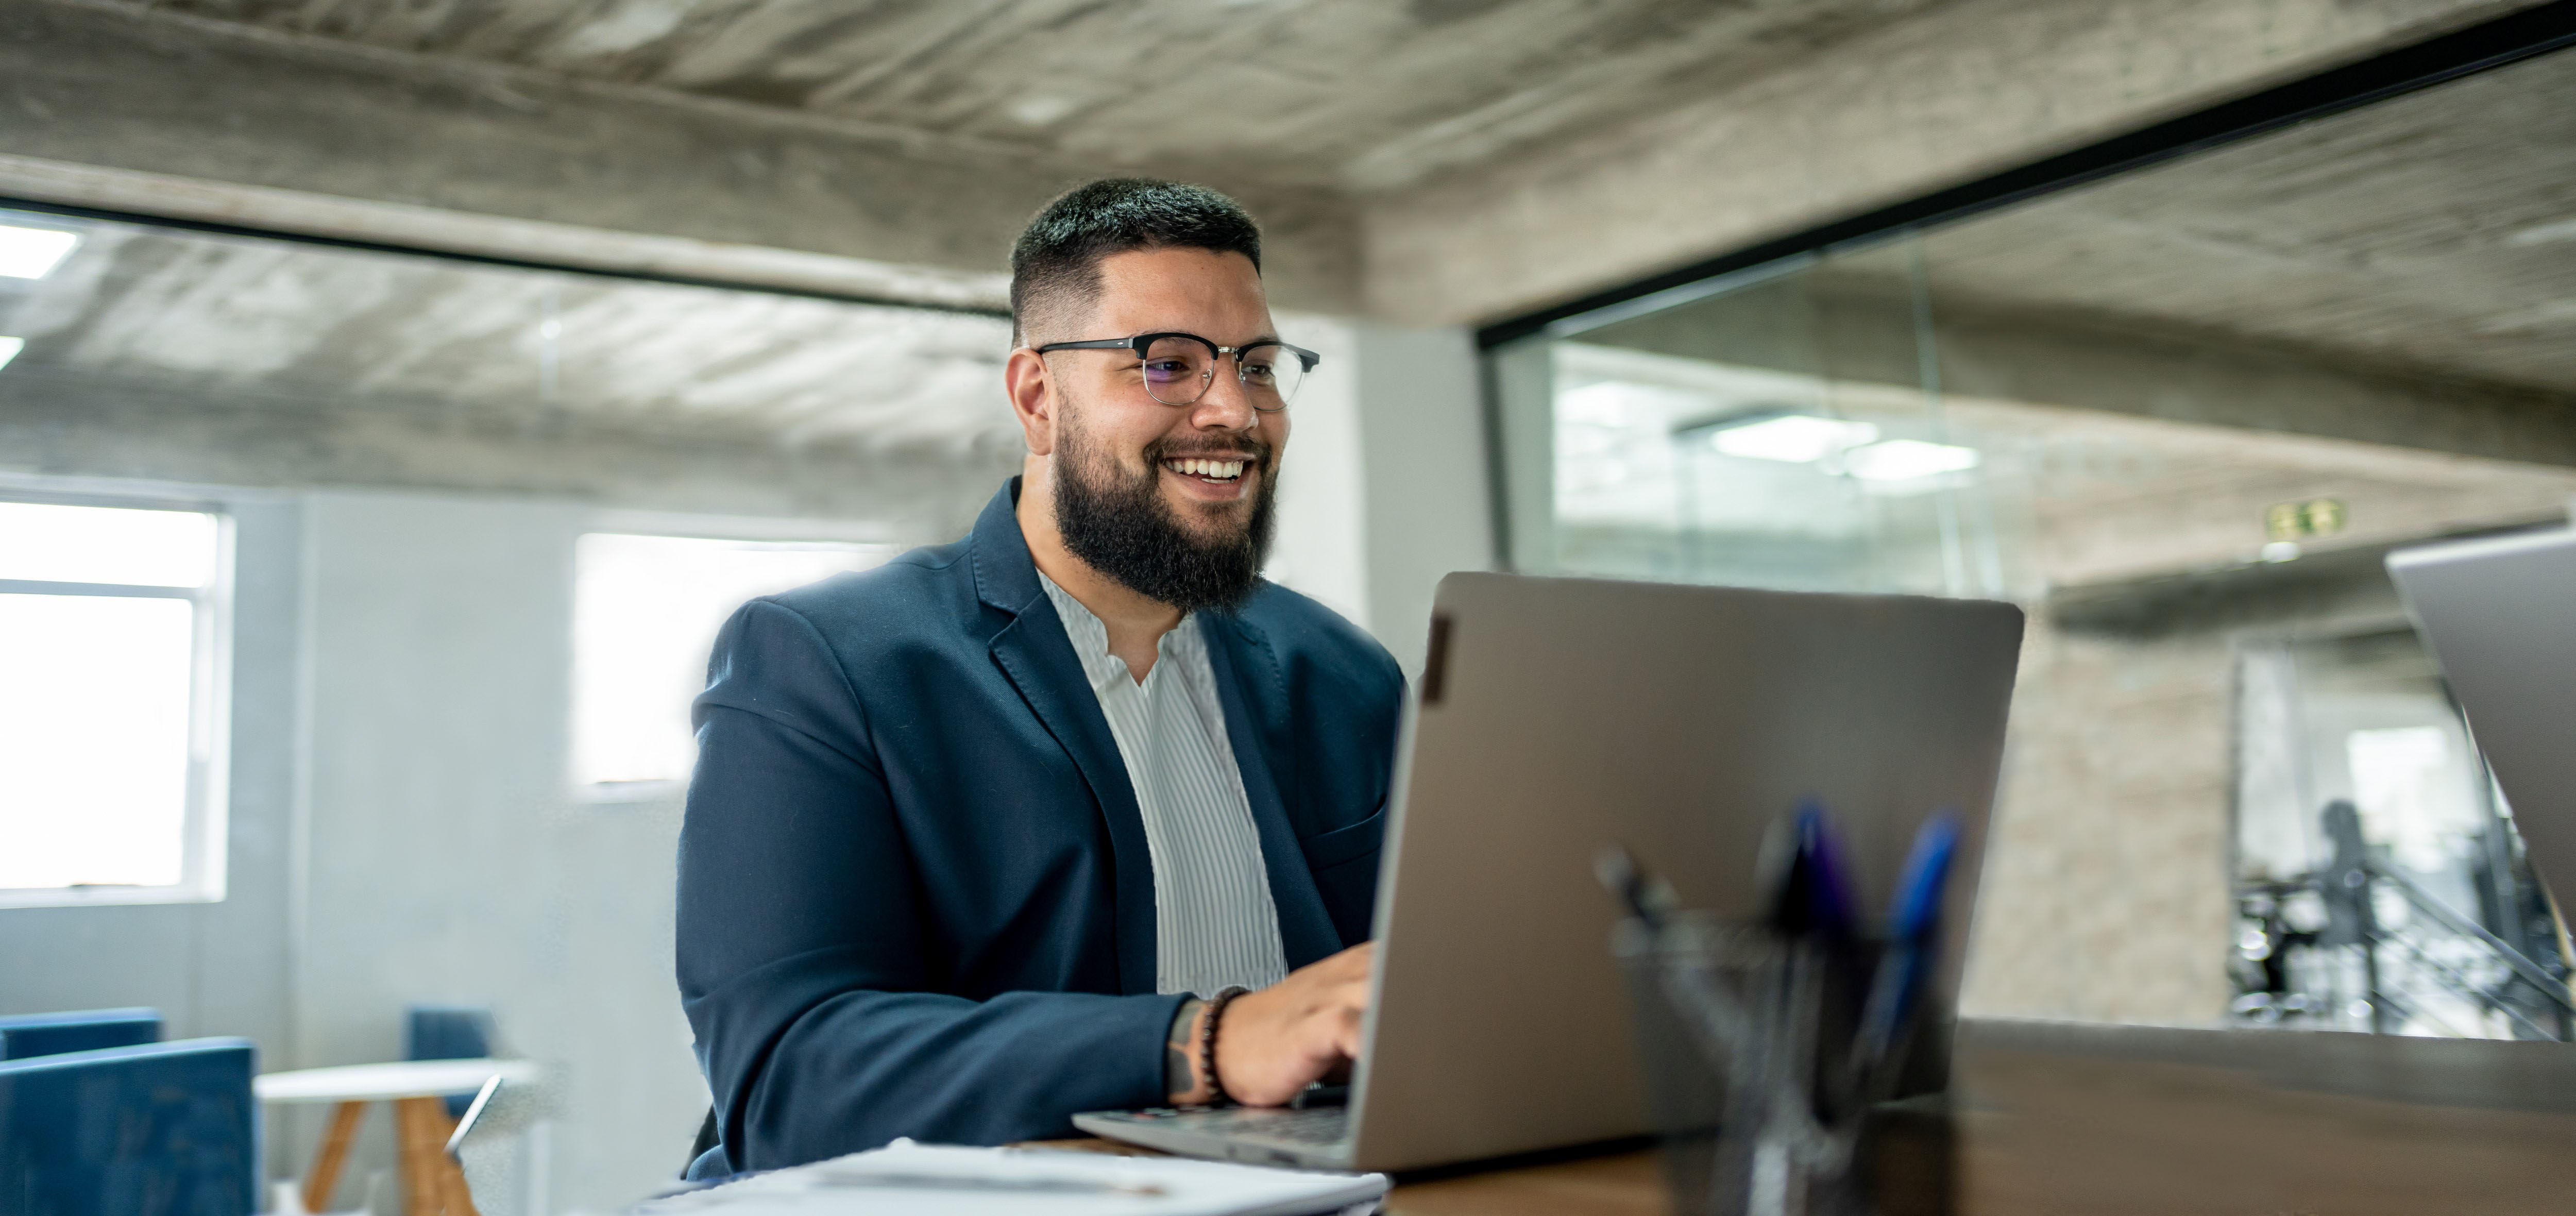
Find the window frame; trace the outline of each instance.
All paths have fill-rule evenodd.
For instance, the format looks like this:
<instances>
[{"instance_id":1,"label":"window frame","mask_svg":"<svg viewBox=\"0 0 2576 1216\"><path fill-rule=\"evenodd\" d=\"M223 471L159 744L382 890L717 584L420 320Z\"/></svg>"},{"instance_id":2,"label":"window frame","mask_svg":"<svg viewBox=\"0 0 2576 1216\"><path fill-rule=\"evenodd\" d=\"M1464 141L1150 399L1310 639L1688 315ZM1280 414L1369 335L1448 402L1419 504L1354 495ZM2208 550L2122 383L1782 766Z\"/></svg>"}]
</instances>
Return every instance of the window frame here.
<instances>
[{"instance_id":1,"label":"window frame","mask_svg":"<svg viewBox=\"0 0 2576 1216\"><path fill-rule=\"evenodd\" d=\"M0 578L0 594L38 594L112 598L180 599L192 604L187 787L182 822L182 862L178 883L152 886L0 887L0 909L25 908L220 903L227 894L229 799L232 620L236 544L234 515L223 503L197 498L56 493L0 484L0 502L195 513L215 519L215 563L206 584L195 588Z\"/></svg>"}]
</instances>

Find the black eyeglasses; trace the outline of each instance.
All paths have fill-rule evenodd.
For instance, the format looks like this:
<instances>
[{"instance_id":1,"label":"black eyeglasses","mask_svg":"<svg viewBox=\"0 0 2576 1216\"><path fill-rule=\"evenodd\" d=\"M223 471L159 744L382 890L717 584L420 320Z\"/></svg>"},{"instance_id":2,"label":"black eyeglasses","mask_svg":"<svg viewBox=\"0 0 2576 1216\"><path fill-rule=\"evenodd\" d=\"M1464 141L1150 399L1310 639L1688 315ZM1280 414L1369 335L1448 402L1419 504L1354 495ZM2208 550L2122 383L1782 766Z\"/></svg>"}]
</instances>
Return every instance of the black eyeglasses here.
<instances>
[{"instance_id":1,"label":"black eyeglasses","mask_svg":"<svg viewBox=\"0 0 2576 1216\"><path fill-rule=\"evenodd\" d=\"M1319 354L1275 340L1254 342L1241 347L1220 346L1198 335L1180 332L1158 332L1131 337L1053 343L1034 348L1039 355L1061 350L1131 349L1141 361L1145 389L1154 400L1169 405L1189 405L1200 399L1211 385L1219 360L1231 355L1237 366L1236 376L1253 408L1267 412L1284 410L1307 374L1319 364Z\"/></svg>"}]
</instances>

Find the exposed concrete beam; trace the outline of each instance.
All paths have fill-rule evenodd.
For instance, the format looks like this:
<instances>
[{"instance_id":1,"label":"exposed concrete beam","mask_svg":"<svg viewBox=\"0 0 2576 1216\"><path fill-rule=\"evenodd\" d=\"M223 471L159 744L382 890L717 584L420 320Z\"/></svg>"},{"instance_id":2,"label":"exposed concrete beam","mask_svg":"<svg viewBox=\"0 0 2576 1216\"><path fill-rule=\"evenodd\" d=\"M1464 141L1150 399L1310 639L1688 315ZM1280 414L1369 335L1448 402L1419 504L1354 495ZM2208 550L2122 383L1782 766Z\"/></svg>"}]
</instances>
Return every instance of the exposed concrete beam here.
<instances>
[{"instance_id":1,"label":"exposed concrete beam","mask_svg":"<svg viewBox=\"0 0 2576 1216\"><path fill-rule=\"evenodd\" d=\"M2528 5L2514 0L1969 0L1875 31L1786 72L1757 78L1737 90L1583 136L1562 138L1547 152L1464 171L1371 201L1363 222L1369 304L1376 315L1417 324L1498 318L1955 184Z\"/></svg>"},{"instance_id":2,"label":"exposed concrete beam","mask_svg":"<svg viewBox=\"0 0 2576 1216\"><path fill-rule=\"evenodd\" d=\"M900 267L931 268L917 286L942 303L1007 268L1008 245L1038 205L1095 172L955 140L938 140L734 103L554 78L541 73L357 48L215 22L70 3L23 3L0 9L0 151L14 160L0 184L51 202L146 210L158 199L187 218L220 218L227 209L286 230L517 257L560 236L563 260L596 268L678 273L676 264L745 267L760 286L819 274L896 283ZM1326 192L1232 188L1266 225L1271 293L1282 307L1345 313L1356 307L1356 226L1346 202ZM83 177L60 166L127 171ZM170 179L210 183L191 193Z\"/></svg>"},{"instance_id":3,"label":"exposed concrete beam","mask_svg":"<svg viewBox=\"0 0 2576 1216\"><path fill-rule=\"evenodd\" d=\"M1944 389L1972 396L2067 405L2172 421L2339 439L2523 463L2576 467L2576 399L2522 388L2425 377L2313 356L2303 352L2156 334L2118 334L2048 326L2020 318L1967 316L1937 325Z\"/></svg>"},{"instance_id":4,"label":"exposed concrete beam","mask_svg":"<svg viewBox=\"0 0 2576 1216\"><path fill-rule=\"evenodd\" d=\"M1008 308L1008 276L791 250L604 229L75 164L0 154L0 197L468 256L498 258L614 273L639 274L844 297L978 309Z\"/></svg>"},{"instance_id":5,"label":"exposed concrete beam","mask_svg":"<svg viewBox=\"0 0 2576 1216\"><path fill-rule=\"evenodd\" d=\"M2113 331L2033 316L1944 308L1936 298L1934 333L1943 391L1961 396L2091 410L2167 421L2328 438L2529 464L2576 467L2576 399L2521 387L2442 379L2295 350L2181 333ZM1834 380L1915 388L1921 384L1913 316L1904 298L1840 291L1731 296L1605 328L1585 340L1696 358L1826 376Z\"/></svg>"},{"instance_id":6,"label":"exposed concrete beam","mask_svg":"<svg viewBox=\"0 0 2576 1216\"><path fill-rule=\"evenodd\" d=\"M455 490L563 498L632 510L866 521L890 541L924 544L960 536L997 485L1019 467L1018 451L983 444L968 450L874 452L849 444L791 444L759 432L713 427L649 431L554 411L466 410L373 400L360 404L246 399L173 386L95 377L13 376L0 378L0 474L109 478L285 489L337 486Z\"/></svg>"}]
</instances>

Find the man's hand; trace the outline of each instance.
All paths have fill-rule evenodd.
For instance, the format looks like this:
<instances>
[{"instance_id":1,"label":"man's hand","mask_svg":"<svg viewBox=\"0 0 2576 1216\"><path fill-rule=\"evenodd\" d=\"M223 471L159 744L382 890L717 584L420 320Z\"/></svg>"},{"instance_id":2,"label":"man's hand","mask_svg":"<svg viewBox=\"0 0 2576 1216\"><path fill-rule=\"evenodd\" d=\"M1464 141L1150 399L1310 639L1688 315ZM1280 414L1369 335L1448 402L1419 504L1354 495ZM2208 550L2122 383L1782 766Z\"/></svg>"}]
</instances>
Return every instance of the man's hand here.
<instances>
[{"instance_id":1,"label":"man's hand","mask_svg":"<svg viewBox=\"0 0 2576 1216\"><path fill-rule=\"evenodd\" d=\"M1236 998L1225 1007L1216 1042L1216 1066L1227 1095L1248 1106L1283 1106L1312 1083L1346 1069L1357 1058L1374 957L1372 943L1363 943L1293 972L1280 983ZM1170 1095L1175 1104L1201 1104L1214 1100L1215 1086L1202 1074L1197 1048L1207 1014L1203 1006L1192 1020L1190 1060L1194 1085L1189 1093Z\"/></svg>"}]
</instances>

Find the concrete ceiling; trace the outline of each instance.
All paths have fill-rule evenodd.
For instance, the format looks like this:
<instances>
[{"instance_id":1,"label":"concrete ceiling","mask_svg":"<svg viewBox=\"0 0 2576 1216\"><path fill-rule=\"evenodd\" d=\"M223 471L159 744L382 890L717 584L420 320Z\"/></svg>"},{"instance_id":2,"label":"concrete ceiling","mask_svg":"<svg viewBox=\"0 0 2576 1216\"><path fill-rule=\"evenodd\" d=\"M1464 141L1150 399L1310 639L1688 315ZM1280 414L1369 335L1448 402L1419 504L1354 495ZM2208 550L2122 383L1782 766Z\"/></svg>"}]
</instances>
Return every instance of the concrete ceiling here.
<instances>
[{"instance_id":1,"label":"concrete ceiling","mask_svg":"<svg viewBox=\"0 0 2576 1216\"><path fill-rule=\"evenodd\" d=\"M2298 348L2348 363L2576 395L2576 51L2559 53L1934 232L1924 243L1928 275L1939 308L2038 316L2117 330L2192 334L2226 341ZM1886 256L1856 261L1855 270L1886 277Z\"/></svg>"},{"instance_id":2,"label":"concrete ceiling","mask_svg":"<svg viewBox=\"0 0 2576 1216\"><path fill-rule=\"evenodd\" d=\"M1030 154L1095 170L1129 167L1229 183L1383 189L1612 121L1723 92L1950 0L1231 0L876 0L203 0L116 0L123 8L176 13L408 55L479 63L764 107L865 129Z\"/></svg>"},{"instance_id":3,"label":"concrete ceiling","mask_svg":"<svg viewBox=\"0 0 2576 1216\"><path fill-rule=\"evenodd\" d=\"M728 432L769 436L784 444L980 460L1018 440L997 386L1008 323L985 315L851 304L755 292L677 286L104 223L81 225L81 245L43 280L0 279L0 330L28 341L5 375L14 386L32 380L177 388L210 405L424 412L453 419L562 417L642 433ZM0 213L0 221L64 226L64 220Z\"/></svg>"},{"instance_id":4,"label":"concrete ceiling","mask_svg":"<svg viewBox=\"0 0 2576 1216\"><path fill-rule=\"evenodd\" d=\"M35 152L69 158L118 130L159 132L173 167L213 177L282 163L259 137L335 94L248 89L279 74L240 46L329 47L295 70L318 77L374 62L389 80L384 127L466 158L454 162L351 155L348 131L313 137L334 172L392 168L402 188L328 180L323 191L471 208L501 197L465 167L516 149L513 172L542 163L564 197L633 203L634 214L566 216L638 232L696 217L761 218L782 210L685 190L727 176L681 154L723 147L746 179L785 181L841 205L817 231L865 226L952 238L941 218L978 208L977 241L1014 226L1061 176L944 178L869 161L852 188L846 148L753 149L742 113L1038 166L1117 167L1388 199L1405 183L1583 145L1589 131L1727 105L1745 91L1792 90L1807 110L1868 90L1805 88L1789 66L1827 64L1973 14L1948 0L1412 0L838 3L821 0L71 0L22 9L145 26L159 59L82 59L78 40L32 44L79 69L17 98ZM0 279L0 331L31 339L1 385L123 382L225 400L428 417L564 417L635 432L708 433L891 453L939 452L984 469L1015 442L992 382L1005 337L991 318L676 287L101 225L67 266L39 285ZM1956 226L1927 242L1941 312L2079 323L2115 335L2168 333L2566 394L2576 385L2576 55L2572 52ZM621 143L533 83L683 99L619 120L688 128L679 143L639 145L652 178L609 175L580 157ZM205 130L177 125L176 111L112 108L184 63L232 89ZM412 70L429 62L500 84L452 98ZM1664 163L1673 196L1704 194L1709 157ZM1888 259L1856 258L1839 274L1886 290ZM74 97L95 98L107 127L80 127ZM991 262L904 247L893 261ZM696 236L789 245L776 233L730 230ZM1516 250L1498 246L1455 261L1509 262ZM503 127L558 142L511 143Z\"/></svg>"}]
</instances>

